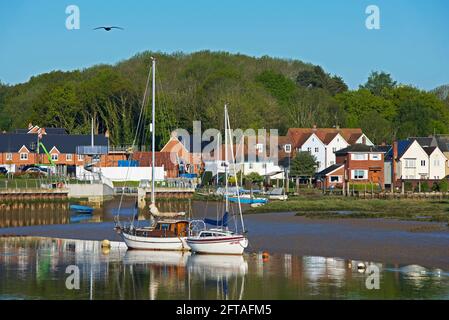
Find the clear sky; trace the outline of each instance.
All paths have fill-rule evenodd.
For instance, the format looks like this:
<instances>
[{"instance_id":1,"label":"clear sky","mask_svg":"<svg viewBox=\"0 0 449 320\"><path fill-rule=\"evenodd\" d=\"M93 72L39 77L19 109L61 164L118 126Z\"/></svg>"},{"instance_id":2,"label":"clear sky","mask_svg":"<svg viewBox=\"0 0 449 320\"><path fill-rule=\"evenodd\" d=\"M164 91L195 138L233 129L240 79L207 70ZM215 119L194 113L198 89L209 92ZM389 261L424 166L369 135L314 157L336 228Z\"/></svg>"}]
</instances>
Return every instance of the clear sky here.
<instances>
[{"instance_id":1,"label":"clear sky","mask_svg":"<svg viewBox=\"0 0 449 320\"><path fill-rule=\"evenodd\" d=\"M426 89L449 83L449 0L313 0L220 0L105 0L0 0L0 81L12 84L27 81L30 76L54 70L69 70L86 67L100 63L114 63L145 50L172 52L176 51L191 52L205 49L237 52L253 56L269 55L277 57L298 59L323 66L326 71L340 75L353 88L364 82L371 70L384 70L391 73L397 81ZM81 30L66 30L66 7L73 4L80 8ZM366 7L373 4L380 8L380 30L369 30L365 27ZM91 30L98 25L118 25L124 27L125 31L104 32Z\"/></svg>"}]
</instances>

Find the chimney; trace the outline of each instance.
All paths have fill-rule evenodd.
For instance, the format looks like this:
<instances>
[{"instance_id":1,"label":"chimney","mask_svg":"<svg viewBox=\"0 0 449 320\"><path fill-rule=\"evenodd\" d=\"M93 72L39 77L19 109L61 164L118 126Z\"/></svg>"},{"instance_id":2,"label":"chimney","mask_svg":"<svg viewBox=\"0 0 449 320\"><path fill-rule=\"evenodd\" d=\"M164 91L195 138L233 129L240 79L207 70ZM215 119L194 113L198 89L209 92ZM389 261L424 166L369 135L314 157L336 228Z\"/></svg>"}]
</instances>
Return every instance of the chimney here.
<instances>
[{"instance_id":1,"label":"chimney","mask_svg":"<svg viewBox=\"0 0 449 320\"><path fill-rule=\"evenodd\" d=\"M340 130L340 126L338 125L335 126L336 130L340 131L338 130Z\"/></svg>"},{"instance_id":2,"label":"chimney","mask_svg":"<svg viewBox=\"0 0 449 320\"><path fill-rule=\"evenodd\" d=\"M317 130L317 126L315 123L313 126L313 131L316 131Z\"/></svg>"},{"instance_id":3,"label":"chimney","mask_svg":"<svg viewBox=\"0 0 449 320\"><path fill-rule=\"evenodd\" d=\"M32 123L30 122L28 126L28 130L30 130L34 127Z\"/></svg>"},{"instance_id":4,"label":"chimney","mask_svg":"<svg viewBox=\"0 0 449 320\"><path fill-rule=\"evenodd\" d=\"M393 186L397 179L396 178L396 170L398 154L398 143L399 142L395 141L393 143L393 150L392 167L392 185L393 183Z\"/></svg>"}]
</instances>

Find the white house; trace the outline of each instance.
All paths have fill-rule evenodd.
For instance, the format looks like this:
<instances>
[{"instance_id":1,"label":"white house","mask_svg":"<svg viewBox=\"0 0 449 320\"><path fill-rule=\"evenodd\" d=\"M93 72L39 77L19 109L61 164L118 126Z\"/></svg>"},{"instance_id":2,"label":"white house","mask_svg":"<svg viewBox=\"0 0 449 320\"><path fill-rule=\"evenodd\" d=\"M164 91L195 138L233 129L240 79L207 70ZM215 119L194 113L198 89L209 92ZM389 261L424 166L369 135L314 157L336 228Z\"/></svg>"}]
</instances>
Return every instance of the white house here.
<instances>
[{"instance_id":1,"label":"white house","mask_svg":"<svg viewBox=\"0 0 449 320\"><path fill-rule=\"evenodd\" d=\"M298 151L307 151L316 157L317 163L317 171L319 172L337 163L336 162L335 152L343 149L355 144L363 144L371 146L374 145L362 131L360 128L339 128L338 126L334 128L318 128L315 126L312 128L293 128L289 129L285 140L292 145L293 150Z\"/></svg>"},{"instance_id":2,"label":"white house","mask_svg":"<svg viewBox=\"0 0 449 320\"><path fill-rule=\"evenodd\" d=\"M306 151L310 153L314 156L315 156L317 163L317 171L319 172L323 170L327 167L326 164L326 146L315 133L312 133L301 146L297 148L297 150Z\"/></svg>"},{"instance_id":3,"label":"white house","mask_svg":"<svg viewBox=\"0 0 449 320\"><path fill-rule=\"evenodd\" d=\"M445 178L445 168L447 159L441 150L437 147L422 147L416 138L415 140L407 140L399 141L397 146L398 158L396 175L398 179L411 180L439 180Z\"/></svg>"}]
</instances>

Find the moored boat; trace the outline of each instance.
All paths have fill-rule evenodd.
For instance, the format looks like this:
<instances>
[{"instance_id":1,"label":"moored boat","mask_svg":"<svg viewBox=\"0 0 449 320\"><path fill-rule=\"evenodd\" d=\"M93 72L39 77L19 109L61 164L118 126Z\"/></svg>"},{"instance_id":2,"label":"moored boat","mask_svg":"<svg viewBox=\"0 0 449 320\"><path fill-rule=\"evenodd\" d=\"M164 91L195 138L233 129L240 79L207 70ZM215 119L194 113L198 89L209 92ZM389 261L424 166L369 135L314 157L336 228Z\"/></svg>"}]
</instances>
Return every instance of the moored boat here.
<instances>
[{"instance_id":1,"label":"moored boat","mask_svg":"<svg viewBox=\"0 0 449 320\"><path fill-rule=\"evenodd\" d=\"M118 222L116 229L121 235L129 249L146 250L188 251L190 250L186 240L188 234L189 222L183 218L186 212L173 212L163 213L159 211L156 205L155 178L155 96L155 81L156 79L155 74L156 62L153 58L152 71L153 81L152 116L151 130L152 134L152 161L151 166L152 170L151 189L151 203L149 208L150 214L155 220L153 224L149 227L134 227L134 217L131 224L123 226ZM147 91L150 78L149 74L145 92ZM145 101L142 105L142 112L145 104ZM137 139L138 130L135 135Z\"/></svg>"},{"instance_id":2,"label":"moored boat","mask_svg":"<svg viewBox=\"0 0 449 320\"><path fill-rule=\"evenodd\" d=\"M225 151L225 161L226 165L225 174L225 210L222 220L216 220L209 219L199 220L195 220L190 223L189 232L190 234L187 238L187 242L193 253L206 254L241 255L243 254L249 243L246 234L241 207L240 194L238 183L236 182L237 197L236 198L238 205L242 233L237 233L237 223L235 223L235 231L230 231L228 227L229 205L228 179L229 173L227 167L229 166L228 159L228 152ZM232 136L229 134L230 128L227 106L225 104L225 149L227 151L228 140L232 142ZM236 161L231 147L232 162ZM209 229L205 228L209 225L215 226Z\"/></svg>"}]
</instances>

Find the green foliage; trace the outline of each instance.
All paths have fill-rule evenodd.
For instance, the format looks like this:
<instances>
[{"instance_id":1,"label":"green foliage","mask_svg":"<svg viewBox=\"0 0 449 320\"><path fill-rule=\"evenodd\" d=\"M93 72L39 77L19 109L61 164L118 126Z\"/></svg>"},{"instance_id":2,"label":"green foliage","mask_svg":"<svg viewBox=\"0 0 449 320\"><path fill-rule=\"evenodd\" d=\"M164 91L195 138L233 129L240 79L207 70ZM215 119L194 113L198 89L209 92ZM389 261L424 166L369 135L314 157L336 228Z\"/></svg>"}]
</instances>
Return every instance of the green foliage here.
<instances>
[{"instance_id":1,"label":"green foliage","mask_svg":"<svg viewBox=\"0 0 449 320\"><path fill-rule=\"evenodd\" d=\"M375 72L373 71L370 75L367 82L365 84L360 86L360 89L365 89L369 90L372 94L377 95L381 95L384 89L392 89L396 87L397 83L392 79L391 75L382 71L383 72Z\"/></svg>"},{"instance_id":2,"label":"green foliage","mask_svg":"<svg viewBox=\"0 0 449 320\"><path fill-rule=\"evenodd\" d=\"M298 152L296 156L293 160L291 164L291 175L294 176L308 176L308 177L312 176L316 173L316 169L317 161L315 157L308 152L306 151L300 151L302 152Z\"/></svg>"},{"instance_id":3,"label":"green foliage","mask_svg":"<svg viewBox=\"0 0 449 320\"><path fill-rule=\"evenodd\" d=\"M244 177L245 183L248 184L255 184L263 182L264 178L262 176L255 172L252 172L245 176Z\"/></svg>"},{"instance_id":4,"label":"green foliage","mask_svg":"<svg viewBox=\"0 0 449 320\"><path fill-rule=\"evenodd\" d=\"M319 66L315 66L312 70L304 70L299 72L296 79L297 84L305 88L319 88L327 90L331 95L344 92L348 90L348 88L341 77L335 76L325 73L323 69Z\"/></svg>"},{"instance_id":5,"label":"green foliage","mask_svg":"<svg viewBox=\"0 0 449 320\"><path fill-rule=\"evenodd\" d=\"M449 182L446 180L441 180L441 181L437 183L437 182L434 183L432 189L433 191L447 193L449 190Z\"/></svg>"},{"instance_id":6,"label":"green foliage","mask_svg":"<svg viewBox=\"0 0 449 320\"><path fill-rule=\"evenodd\" d=\"M449 190L449 182L446 180L442 180L441 182L440 180L438 187L439 187L439 191L442 192L447 193Z\"/></svg>"}]
</instances>

